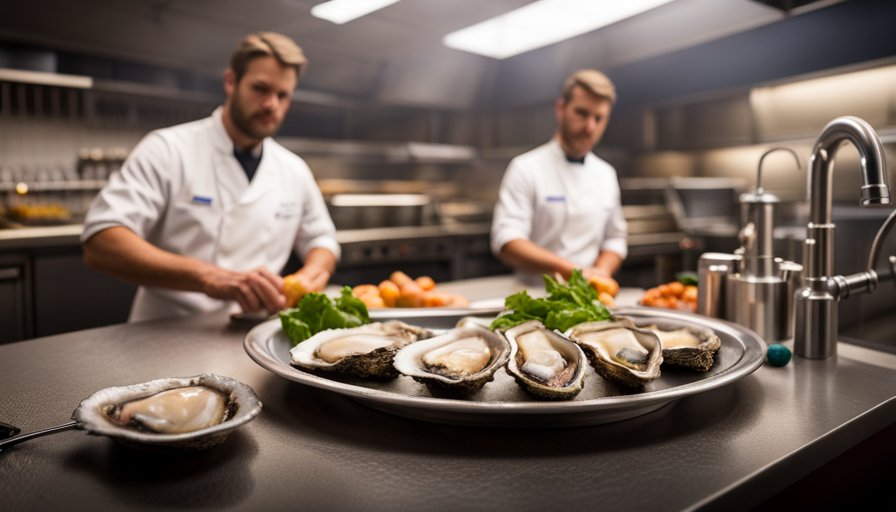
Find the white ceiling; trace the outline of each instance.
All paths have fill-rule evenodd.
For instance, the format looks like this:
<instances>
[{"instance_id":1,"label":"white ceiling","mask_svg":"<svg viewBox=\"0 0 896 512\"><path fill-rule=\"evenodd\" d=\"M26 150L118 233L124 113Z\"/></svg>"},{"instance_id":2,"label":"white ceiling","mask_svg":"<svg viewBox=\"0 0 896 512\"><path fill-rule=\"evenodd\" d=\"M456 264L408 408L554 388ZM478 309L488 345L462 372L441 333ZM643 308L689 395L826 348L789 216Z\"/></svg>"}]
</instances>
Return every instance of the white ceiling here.
<instances>
[{"instance_id":1,"label":"white ceiling","mask_svg":"<svg viewBox=\"0 0 896 512\"><path fill-rule=\"evenodd\" d=\"M211 76L220 76L237 41L249 31L275 30L296 39L311 61L301 87L350 96L374 98L387 103L433 104L456 109L472 106L496 66L497 61L444 48L440 40L445 34L526 4L533 0L404 0L350 23L336 25L310 16L310 8L323 0L35 0L6 3L0 23L0 41L34 44L55 49L198 71ZM781 20L783 12L751 0L677 0L655 10L553 46L562 54L554 68L526 74L528 80L558 81L556 75L584 66L606 69L695 45Z\"/></svg>"}]
</instances>

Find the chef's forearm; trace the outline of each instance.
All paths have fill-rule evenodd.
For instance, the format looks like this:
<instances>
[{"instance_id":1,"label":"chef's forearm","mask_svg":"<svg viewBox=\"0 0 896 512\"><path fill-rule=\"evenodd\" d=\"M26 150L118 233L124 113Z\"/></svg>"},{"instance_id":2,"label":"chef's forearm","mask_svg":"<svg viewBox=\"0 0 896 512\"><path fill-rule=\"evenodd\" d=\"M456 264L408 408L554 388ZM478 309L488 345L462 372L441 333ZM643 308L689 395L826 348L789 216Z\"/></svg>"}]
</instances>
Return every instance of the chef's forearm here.
<instances>
[{"instance_id":1,"label":"chef's forearm","mask_svg":"<svg viewBox=\"0 0 896 512\"><path fill-rule=\"evenodd\" d=\"M537 245L527 239L517 239L509 242L502 247L499 254L499 259L504 263L525 272L547 274L552 275L557 271L567 279L576 267L574 264L552 252Z\"/></svg>"},{"instance_id":2,"label":"chef's forearm","mask_svg":"<svg viewBox=\"0 0 896 512\"><path fill-rule=\"evenodd\" d=\"M621 266L623 260L622 256L614 251L608 250L601 250L595 262L594 267L603 271L606 272L606 276L609 277L616 273Z\"/></svg>"},{"instance_id":3,"label":"chef's forearm","mask_svg":"<svg viewBox=\"0 0 896 512\"><path fill-rule=\"evenodd\" d=\"M328 249L318 247L313 249L307 254L303 268L309 267L325 271L331 275L335 270L336 259L334 254Z\"/></svg>"},{"instance_id":4,"label":"chef's forearm","mask_svg":"<svg viewBox=\"0 0 896 512\"><path fill-rule=\"evenodd\" d=\"M168 288L186 291L203 291L203 284L210 274L220 270L213 265L196 259L178 255L160 249L147 242L127 228L118 226L104 229L83 243L85 264L91 268L133 284Z\"/></svg>"}]
</instances>

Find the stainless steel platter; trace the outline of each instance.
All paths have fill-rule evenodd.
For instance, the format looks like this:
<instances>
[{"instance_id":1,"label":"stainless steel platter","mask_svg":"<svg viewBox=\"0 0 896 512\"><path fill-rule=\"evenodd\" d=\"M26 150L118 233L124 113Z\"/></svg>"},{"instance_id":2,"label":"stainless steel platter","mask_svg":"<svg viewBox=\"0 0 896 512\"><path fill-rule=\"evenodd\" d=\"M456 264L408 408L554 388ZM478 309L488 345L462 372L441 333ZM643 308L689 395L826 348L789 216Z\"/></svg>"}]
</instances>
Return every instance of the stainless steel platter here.
<instances>
[{"instance_id":1,"label":"stainless steel platter","mask_svg":"<svg viewBox=\"0 0 896 512\"><path fill-rule=\"evenodd\" d=\"M715 331L723 342L714 365L708 372L699 372L663 365L661 378L651 382L642 390L631 390L606 381L588 367L584 389L574 400L566 402L541 402L530 398L503 369L480 391L465 400L433 398L423 385L403 376L389 382L376 382L311 373L291 366L289 356L290 342L281 329L279 320L267 321L253 328L245 338L244 347L249 356L262 367L284 378L347 396L377 410L414 419L446 424L487 427L576 427L620 421L646 414L682 397L711 390L729 384L750 374L761 366L764 360L766 345L755 333L734 324L683 312L650 308L625 308L614 313L632 317L639 325L659 320L706 327ZM434 329L448 329L460 318L472 313L469 309L453 311L449 310L407 312L387 318L383 312L377 320L393 318ZM481 316L489 312L473 312Z\"/></svg>"}]
</instances>

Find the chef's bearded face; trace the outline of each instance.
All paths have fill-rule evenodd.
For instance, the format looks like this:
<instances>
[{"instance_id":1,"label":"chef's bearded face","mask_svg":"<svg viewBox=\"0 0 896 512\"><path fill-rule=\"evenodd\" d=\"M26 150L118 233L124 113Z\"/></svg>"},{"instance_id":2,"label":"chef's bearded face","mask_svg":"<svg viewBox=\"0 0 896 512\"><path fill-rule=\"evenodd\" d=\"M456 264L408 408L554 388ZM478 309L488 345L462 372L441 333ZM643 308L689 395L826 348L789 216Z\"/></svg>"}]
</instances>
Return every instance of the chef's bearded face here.
<instances>
[{"instance_id":1,"label":"chef's bearded face","mask_svg":"<svg viewBox=\"0 0 896 512\"><path fill-rule=\"evenodd\" d=\"M260 140L273 135L278 131L283 122L291 104L291 99L297 82L296 71L294 67L280 64L273 56L261 56L253 59L248 63L245 74L237 81L230 71L225 77L225 90L228 96L229 113L235 127L244 134L256 140Z\"/></svg>"},{"instance_id":2,"label":"chef's bearded face","mask_svg":"<svg viewBox=\"0 0 896 512\"><path fill-rule=\"evenodd\" d=\"M596 95L577 85L572 90L568 100L558 99L554 109L558 125L558 135L562 146L567 155L576 158L584 157L601 139L606 129L610 116L612 105L609 99Z\"/></svg>"}]
</instances>

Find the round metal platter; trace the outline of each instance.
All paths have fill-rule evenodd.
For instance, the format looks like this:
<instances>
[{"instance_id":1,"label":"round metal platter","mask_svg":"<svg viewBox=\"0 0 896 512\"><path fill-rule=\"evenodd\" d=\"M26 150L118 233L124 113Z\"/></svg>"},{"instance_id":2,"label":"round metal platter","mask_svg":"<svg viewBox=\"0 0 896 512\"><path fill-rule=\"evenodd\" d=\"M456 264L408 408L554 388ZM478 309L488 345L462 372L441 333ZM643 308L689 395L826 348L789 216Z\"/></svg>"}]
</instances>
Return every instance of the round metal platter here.
<instances>
[{"instance_id":1,"label":"round metal platter","mask_svg":"<svg viewBox=\"0 0 896 512\"><path fill-rule=\"evenodd\" d=\"M359 380L326 373L313 373L291 366L289 354L291 343L281 329L279 320L268 321L253 328L245 338L244 347L249 356L262 367L284 378L347 396L377 410L414 419L446 424L488 427L577 427L620 421L652 412L677 399L723 386L751 374L763 364L766 345L755 333L735 324L683 312L650 308L627 308L618 310L614 314L629 316L640 326L659 321L666 325L678 323L683 327L696 325L712 329L722 341L713 366L707 373L664 365L660 378L637 390L619 386L600 377L589 365L583 390L574 400L562 402L539 401L526 394L504 370L498 370L493 381L467 399L447 399L431 397L424 385L404 376L385 382ZM471 311L426 311L415 317L407 313L395 319L433 329L447 329Z\"/></svg>"}]
</instances>

